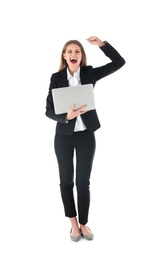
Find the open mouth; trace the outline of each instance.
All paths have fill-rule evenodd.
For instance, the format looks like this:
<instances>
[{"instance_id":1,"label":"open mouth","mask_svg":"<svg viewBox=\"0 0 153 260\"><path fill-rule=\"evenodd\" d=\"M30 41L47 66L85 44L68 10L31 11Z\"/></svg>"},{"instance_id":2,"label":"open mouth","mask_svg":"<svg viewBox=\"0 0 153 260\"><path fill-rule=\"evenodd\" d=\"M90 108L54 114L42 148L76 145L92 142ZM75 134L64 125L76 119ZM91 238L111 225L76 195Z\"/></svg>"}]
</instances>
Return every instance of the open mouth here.
<instances>
[{"instance_id":1,"label":"open mouth","mask_svg":"<svg viewBox=\"0 0 153 260\"><path fill-rule=\"evenodd\" d=\"M74 64L78 61L77 60L76 58L73 58L69 60Z\"/></svg>"}]
</instances>

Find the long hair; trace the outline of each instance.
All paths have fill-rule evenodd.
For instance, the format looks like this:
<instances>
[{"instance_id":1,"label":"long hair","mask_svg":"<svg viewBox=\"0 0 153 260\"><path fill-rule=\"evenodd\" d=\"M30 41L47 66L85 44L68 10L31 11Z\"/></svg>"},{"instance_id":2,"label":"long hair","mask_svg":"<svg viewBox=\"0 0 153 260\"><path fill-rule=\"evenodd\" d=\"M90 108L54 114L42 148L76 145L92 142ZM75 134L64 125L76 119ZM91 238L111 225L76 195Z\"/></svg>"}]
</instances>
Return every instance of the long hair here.
<instances>
[{"instance_id":1,"label":"long hair","mask_svg":"<svg viewBox=\"0 0 153 260\"><path fill-rule=\"evenodd\" d=\"M82 55L82 59L80 64L81 68L82 66L86 66L87 64L87 59L85 51L82 45L79 41L75 40L68 40L70 41L66 42L62 50L60 61L60 65L58 71L60 71L65 68L67 67L67 63L65 59L63 57L63 53L65 53L68 46L68 45L73 44L75 44L79 46L81 50Z\"/></svg>"}]
</instances>

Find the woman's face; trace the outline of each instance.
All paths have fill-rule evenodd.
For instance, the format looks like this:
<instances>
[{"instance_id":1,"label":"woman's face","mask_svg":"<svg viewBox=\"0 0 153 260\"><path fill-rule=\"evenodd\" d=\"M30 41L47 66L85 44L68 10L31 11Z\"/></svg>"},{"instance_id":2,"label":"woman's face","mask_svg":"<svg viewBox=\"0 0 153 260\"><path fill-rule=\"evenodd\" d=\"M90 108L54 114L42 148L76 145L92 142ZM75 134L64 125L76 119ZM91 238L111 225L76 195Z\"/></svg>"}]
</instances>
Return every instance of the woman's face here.
<instances>
[{"instance_id":1,"label":"woman's face","mask_svg":"<svg viewBox=\"0 0 153 260\"><path fill-rule=\"evenodd\" d=\"M79 46L75 44L72 44L68 45L68 46L66 50L64 54L63 52L63 57L66 61L68 65L70 71L74 72L77 71L80 65L82 58L82 54L81 50Z\"/></svg>"}]
</instances>

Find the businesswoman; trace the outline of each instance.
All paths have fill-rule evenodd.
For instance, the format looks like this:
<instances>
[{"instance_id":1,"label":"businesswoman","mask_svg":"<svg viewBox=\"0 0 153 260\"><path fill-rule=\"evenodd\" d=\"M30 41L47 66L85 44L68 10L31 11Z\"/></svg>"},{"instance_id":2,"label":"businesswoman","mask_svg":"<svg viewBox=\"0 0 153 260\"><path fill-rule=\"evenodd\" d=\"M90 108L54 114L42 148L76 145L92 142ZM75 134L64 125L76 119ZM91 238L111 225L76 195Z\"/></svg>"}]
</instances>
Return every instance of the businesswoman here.
<instances>
[{"instance_id":1,"label":"businesswoman","mask_svg":"<svg viewBox=\"0 0 153 260\"><path fill-rule=\"evenodd\" d=\"M75 85L92 83L94 88L97 81L121 68L125 64L125 60L122 57L108 42L100 40L98 37L92 36L86 40L92 45L97 45L100 51L110 58L110 62L102 66L93 68L92 66L87 66L86 55L85 51L81 43L76 40L69 40L64 46L61 55L60 67L58 72L52 74L50 81L49 92L46 101L46 116L53 120L57 121L55 137L54 141L55 149L59 170L60 186L61 196L64 208L65 216L69 218L71 224L70 235L71 241L79 241L81 237L83 237L88 240L92 240L94 236L88 225L87 227L90 202L90 178L95 151L95 136L94 132L100 127L100 124L96 110L86 111L85 104L83 104L79 109L75 110L75 104L71 107L68 113L57 115L55 114L52 93L52 88L71 87ZM77 197L77 202L75 202L73 191L74 184L76 185ZM76 170L74 167L74 151L76 158ZM74 176L74 170L75 170L75 179Z\"/></svg>"}]
</instances>

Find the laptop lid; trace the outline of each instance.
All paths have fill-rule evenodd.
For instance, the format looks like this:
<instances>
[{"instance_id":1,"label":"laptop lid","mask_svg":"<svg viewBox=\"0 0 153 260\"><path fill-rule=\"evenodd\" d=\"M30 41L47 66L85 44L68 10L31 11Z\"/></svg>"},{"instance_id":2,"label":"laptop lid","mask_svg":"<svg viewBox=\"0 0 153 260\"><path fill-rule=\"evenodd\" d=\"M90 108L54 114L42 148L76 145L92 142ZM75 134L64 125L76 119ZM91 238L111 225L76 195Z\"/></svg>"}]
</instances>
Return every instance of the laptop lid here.
<instances>
[{"instance_id":1,"label":"laptop lid","mask_svg":"<svg viewBox=\"0 0 153 260\"><path fill-rule=\"evenodd\" d=\"M52 89L52 93L53 99L54 104L55 114L60 114L67 113L74 104L76 104L76 109L80 108L82 105L86 105L85 111L86 110L91 110L95 109L95 102L94 95L93 84L82 84L84 85L80 85L65 87Z\"/></svg>"}]
</instances>

